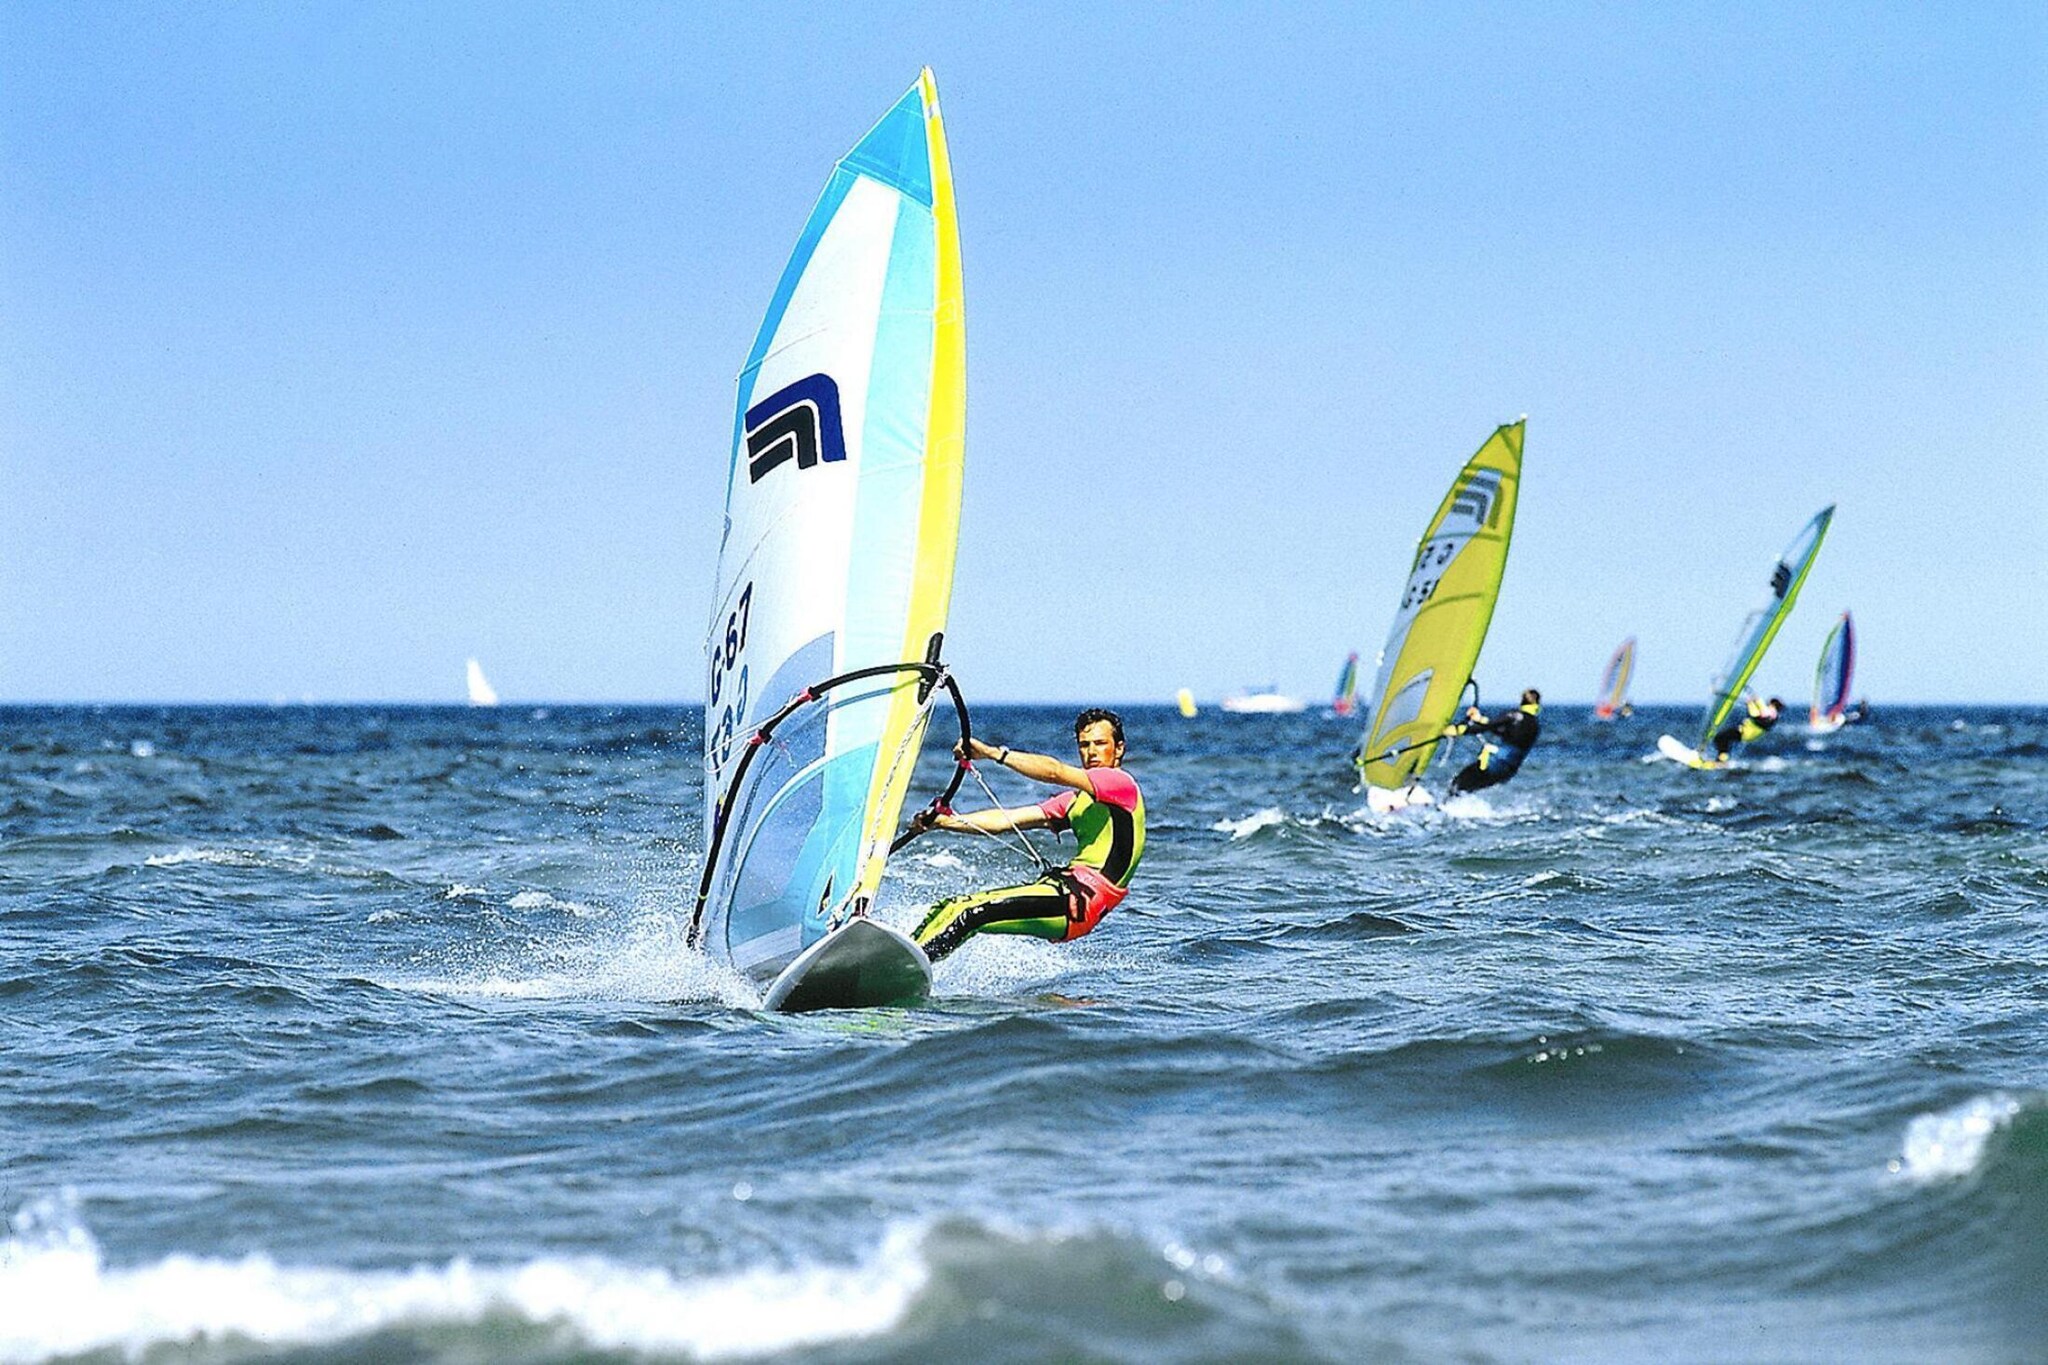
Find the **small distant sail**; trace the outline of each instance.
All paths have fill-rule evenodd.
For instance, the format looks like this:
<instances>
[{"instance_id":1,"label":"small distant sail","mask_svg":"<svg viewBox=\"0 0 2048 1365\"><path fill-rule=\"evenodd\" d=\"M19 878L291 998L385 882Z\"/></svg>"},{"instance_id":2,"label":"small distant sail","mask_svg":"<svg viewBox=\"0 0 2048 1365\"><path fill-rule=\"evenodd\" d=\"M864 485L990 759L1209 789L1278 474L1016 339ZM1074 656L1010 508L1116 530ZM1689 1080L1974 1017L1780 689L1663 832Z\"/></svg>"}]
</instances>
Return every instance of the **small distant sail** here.
<instances>
[{"instance_id":1,"label":"small distant sail","mask_svg":"<svg viewBox=\"0 0 2048 1365\"><path fill-rule=\"evenodd\" d=\"M1176 692L1176 702L1180 713L1183 717L1192 718L1196 716L1198 712L1196 701L1191 689L1184 687Z\"/></svg>"},{"instance_id":2,"label":"small distant sail","mask_svg":"<svg viewBox=\"0 0 2048 1365\"><path fill-rule=\"evenodd\" d=\"M1635 637L1631 636L1623 641L1611 657L1603 674L1599 689L1600 697L1594 708L1594 718L1604 721L1613 719L1624 707L1632 674L1636 645Z\"/></svg>"},{"instance_id":3,"label":"small distant sail","mask_svg":"<svg viewBox=\"0 0 2048 1365\"><path fill-rule=\"evenodd\" d=\"M1444 728L1454 719L1485 640L1500 589L1516 513L1525 433L1525 420L1500 426L1458 473L1418 545L1409 576L1380 657L1373 695L1365 711L1370 721L1355 760L1365 786L1388 792L1406 791L1434 757Z\"/></svg>"},{"instance_id":4,"label":"small distant sail","mask_svg":"<svg viewBox=\"0 0 2048 1365\"><path fill-rule=\"evenodd\" d=\"M1223 698L1219 704L1224 711L1236 714L1274 715L1299 713L1306 709L1306 703L1300 699L1278 692L1274 686L1268 685L1250 688Z\"/></svg>"},{"instance_id":5,"label":"small distant sail","mask_svg":"<svg viewBox=\"0 0 2048 1365\"><path fill-rule=\"evenodd\" d=\"M1333 695L1332 710L1338 716L1350 716L1356 708L1356 695L1359 654L1354 650L1348 656L1341 670Z\"/></svg>"},{"instance_id":6,"label":"small distant sail","mask_svg":"<svg viewBox=\"0 0 2048 1365\"><path fill-rule=\"evenodd\" d=\"M467 662L467 691L469 703L474 706L489 707L496 706L499 700L498 695L488 681L477 658L469 658Z\"/></svg>"},{"instance_id":7,"label":"small distant sail","mask_svg":"<svg viewBox=\"0 0 2048 1365\"><path fill-rule=\"evenodd\" d=\"M1855 657L1854 629L1851 614L1845 609L1825 640L1816 671L1814 699L1810 711L1810 729L1823 732L1838 729L1844 724L1852 685Z\"/></svg>"},{"instance_id":8,"label":"small distant sail","mask_svg":"<svg viewBox=\"0 0 2048 1365\"><path fill-rule=\"evenodd\" d=\"M1715 679L1716 694L1709 707L1695 748L1707 752L1713 736L1741 704L1749 681L1792 608L1822 544L1835 509L1832 504L1813 516L1774 565L1770 577L1770 599L1748 617L1727 664Z\"/></svg>"}]
</instances>

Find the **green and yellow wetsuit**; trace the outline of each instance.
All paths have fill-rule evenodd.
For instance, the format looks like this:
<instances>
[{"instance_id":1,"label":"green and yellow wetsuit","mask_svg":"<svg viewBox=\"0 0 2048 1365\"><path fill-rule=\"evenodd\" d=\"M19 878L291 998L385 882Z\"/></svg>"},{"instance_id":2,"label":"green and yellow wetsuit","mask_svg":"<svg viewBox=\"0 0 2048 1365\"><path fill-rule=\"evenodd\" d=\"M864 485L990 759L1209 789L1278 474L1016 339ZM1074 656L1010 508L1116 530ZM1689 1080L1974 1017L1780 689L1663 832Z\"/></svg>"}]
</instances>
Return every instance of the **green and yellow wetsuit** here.
<instances>
[{"instance_id":1,"label":"green and yellow wetsuit","mask_svg":"<svg viewBox=\"0 0 2048 1365\"><path fill-rule=\"evenodd\" d=\"M1087 770L1094 793L1066 790L1039 804L1054 829L1071 829L1079 846L1071 864L1034 881L953 898L934 906L912 935L933 961L940 960L977 932L1023 934L1053 941L1067 941L1087 934L1122 900L1144 851L1146 809L1137 782L1121 768L1100 767Z\"/></svg>"}]
</instances>

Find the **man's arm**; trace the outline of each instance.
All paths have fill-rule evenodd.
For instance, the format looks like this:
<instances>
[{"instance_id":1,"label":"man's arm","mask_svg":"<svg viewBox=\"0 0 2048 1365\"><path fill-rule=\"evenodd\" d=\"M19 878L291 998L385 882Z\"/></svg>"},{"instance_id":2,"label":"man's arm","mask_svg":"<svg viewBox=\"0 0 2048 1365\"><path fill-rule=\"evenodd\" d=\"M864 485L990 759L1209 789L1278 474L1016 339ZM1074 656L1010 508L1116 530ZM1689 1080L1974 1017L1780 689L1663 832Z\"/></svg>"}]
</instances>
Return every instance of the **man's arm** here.
<instances>
[{"instance_id":1,"label":"man's arm","mask_svg":"<svg viewBox=\"0 0 2048 1365\"><path fill-rule=\"evenodd\" d=\"M1066 786L1096 796L1093 784L1086 770L1070 765L1050 756L988 744L978 739L967 741L973 757L996 762L1029 779L1050 785Z\"/></svg>"}]
</instances>

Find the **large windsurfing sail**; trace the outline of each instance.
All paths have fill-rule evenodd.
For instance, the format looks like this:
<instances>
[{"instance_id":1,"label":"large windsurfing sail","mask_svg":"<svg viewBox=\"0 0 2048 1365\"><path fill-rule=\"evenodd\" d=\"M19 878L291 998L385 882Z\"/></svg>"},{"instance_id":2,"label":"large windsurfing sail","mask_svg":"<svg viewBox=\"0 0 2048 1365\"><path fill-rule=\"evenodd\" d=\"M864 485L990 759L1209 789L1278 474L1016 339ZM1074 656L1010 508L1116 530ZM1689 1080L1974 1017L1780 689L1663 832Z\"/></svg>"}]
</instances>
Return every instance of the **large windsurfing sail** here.
<instances>
[{"instance_id":1,"label":"large windsurfing sail","mask_svg":"<svg viewBox=\"0 0 2048 1365\"><path fill-rule=\"evenodd\" d=\"M1834 510L1832 504L1813 516L1772 568L1770 579L1771 598L1748 617L1726 665L1715 678L1715 696L1707 711L1696 748L1705 752L1732 712L1741 704L1747 684L1792 608L1829 527Z\"/></svg>"},{"instance_id":2,"label":"large windsurfing sail","mask_svg":"<svg viewBox=\"0 0 2048 1365\"><path fill-rule=\"evenodd\" d=\"M1845 610L1830 631L1825 641L1816 670L1814 698L1810 711L1810 725L1818 730L1838 728L1843 724L1852 686L1855 657L1854 629L1851 614Z\"/></svg>"},{"instance_id":3,"label":"large windsurfing sail","mask_svg":"<svg viewBox=\"0 0 2048 1365\"><path fill-rule=\"evenodd\" d=\"M1340 672L1334 692L1332 708L1337 716L1350 716L1356 708L1356 696L1359 655L1354 650L1348 656Z\"/></svg>"},{"instance_id":4,"label":"large windsurfing sail","mask_svg":"<svg viewBox=\"0 0 2048 1365\"><path fill-rule=\"evenodd\" d=\"M932 705L951 688L941 660L958 530L965 406L962 288L952 182L934 81L929 69L835 168L795 247L740 375L728 470L725 518L709 634L705 748L706 856L689 938L757 980L770 979L835 925L866 910L880 882Z\"/></svg>"},{"instance_id":5,"label":"large windsurfing sail","mask_svg":"<svg viewBox=\"0 0 2048 1365\"><path fill-rule=\"evenodd\" d=\"M1614 718L1625 704L1632 673L1637 640L1631 636L1622 642L1611 657L1603 673L1599 689L1600 700L1595 703L1594 714L1597 719L1606 720Z\"/></svg>"},{"instance_id":6,"label":"large windsurfing sail","mask_svg":"<svg viewBox=\"0 0 2048 1365\"><path fill-rule=\"evenodd\" d=\"M1455 715L1479 656L1499 592L1514 523L1524 441L1525 420L1499 427L1458 474L1423 535L1379 661L1374 691L1366 712L1370 721L1356 761L1366 786L1393 790L1408 787L1433 758L1442 731Z\"/></svg>"}]
</instances>

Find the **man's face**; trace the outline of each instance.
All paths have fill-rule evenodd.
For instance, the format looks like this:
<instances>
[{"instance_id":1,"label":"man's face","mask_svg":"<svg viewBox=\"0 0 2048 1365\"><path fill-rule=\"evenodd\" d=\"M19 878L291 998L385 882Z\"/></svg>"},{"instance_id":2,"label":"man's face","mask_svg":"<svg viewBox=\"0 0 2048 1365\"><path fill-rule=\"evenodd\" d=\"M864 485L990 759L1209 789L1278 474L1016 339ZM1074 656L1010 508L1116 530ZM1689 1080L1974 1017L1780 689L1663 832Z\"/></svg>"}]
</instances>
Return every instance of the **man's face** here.
<instances>
[{"instance_id":1,"label":"man's face","mask_svg":"<svg viewBox=\"0 0 2048 1365\"><path fill-rule=\"evenodd\" d=\"M1077 745L1084 768L1115 767L1120 765L1125 746L1115 738L1113 726L1107 721L1097 721L1086 726L1077 733Z\"/></svg>"}]
</instances>

